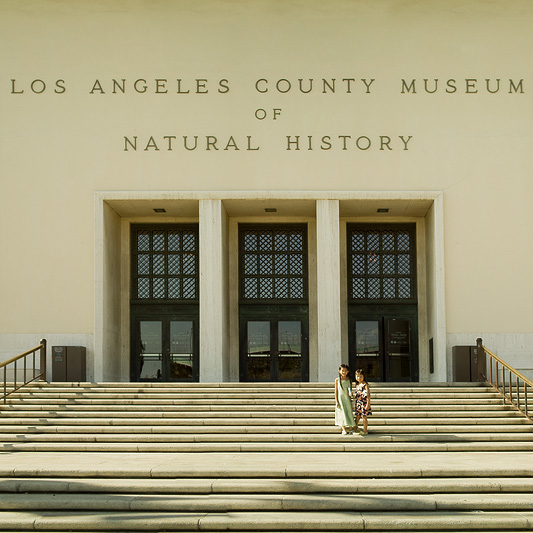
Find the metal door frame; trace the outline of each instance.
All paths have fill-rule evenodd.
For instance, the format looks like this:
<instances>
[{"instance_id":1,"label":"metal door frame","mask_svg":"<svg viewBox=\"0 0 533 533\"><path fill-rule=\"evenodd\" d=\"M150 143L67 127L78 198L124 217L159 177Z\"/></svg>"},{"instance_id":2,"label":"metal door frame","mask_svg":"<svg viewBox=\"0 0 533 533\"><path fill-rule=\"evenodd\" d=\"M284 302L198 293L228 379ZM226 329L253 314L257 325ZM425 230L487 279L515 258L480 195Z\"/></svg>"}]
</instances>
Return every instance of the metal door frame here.
<instances>
[{"instance_id":1,"label":"metal door frame","mask_svg":"<svg viewBox=\"0 0 533 533\"><path fill-rule=\"evenodd\" d=\"M139 324L141 320L159 320L163 322L163 353L166 353L167 364L162 366L162 381L199 381L199 228L198 223L159 223L153 224L131 223L130 228L131 293L130 302L130 380L135 381L140 381L140 373L138 351L140 343L140 331ZM170 333L169 322L174 321L193 321L193 378L170 379L169 373ZM180 232L186 232L194 234L194 241L196 245L193 249L183 248L174 249L169 247L157 251L150 247L146 250L141 251L135 248L136 244L136 231L149 232L156 231L168 232L173 230ZM180 292L182 299L170 297L170 289L161 297L149 296L136 298L137 292L135 285L137 277L158 278L165 280L174 277L182 280L186 278L191 281L190 285L194 290L194 297L188 297ZM165 256L165 272L155 274L148 266L148 273L140 273L136 272L138 256L145 253ZM170 271L168 260L171 254L194 255L196 272L192 274L181 270L176 275Z\"/></svg>"},{"instance_id":2,"label":"metal door frame","mask_svg":"<svg viewBox=\"0 0 533 533\"><path fill-rule=\"evenodd\" d=\"M130 378L132 382L145 381L151 382L155 380L140 379L140 359L137 352L140 342L140 322L144 320L149 321L161 321L163 325L162 337L163 347L162 382L199 382L199 317L197 305L182 306L170 305L149 305L145 304L141 306L132 306L131 311L130 331L131 335L130 370ZM170 321L191 321L193 325L193 378L169 378L170 328Z\"/></svg>"},{"instance_id":3,"label":"metal door frame","mask_svg":"<svg viewBox=\"0 0 533 533\"><path fill-rule=\"evenodd\" d=\"M411 348L410 371L410 382L419 382L418 323L417 305L386 305L377 304L375 305L349 305L348 315L349 347L349 365L352 370L355 370L357 364L355 352L356 347L355 340L355 321L380 321L381 332L379 340L380 344L380 381L387 382L388 363L385 356L386 319L402 319L410 321L410 344Z\"/></svg>"},{"instance_id":4,"label":"metal door frame","mask_svg":"<svg viewBox=\"0 0 533 533\"><path fill-rule=\"evenodd\" d=\"M249 305L240 307L239 318L239 377L241 382L258 381L290 382L295 380L279 379L278 359L274 356L271 362L271 378L264 380L252 380L248 378L247 371L247 321L261 321L270 322L271 326L270 344L271 354L277 350L278 342L278 329L277 324L281 321L300 321L302 325L301 333L302 337L301 346L302 353L301 368L301 379L296 381L309 382L309 328L308 307L303 305Z\"/></svg>"}]
</instances>

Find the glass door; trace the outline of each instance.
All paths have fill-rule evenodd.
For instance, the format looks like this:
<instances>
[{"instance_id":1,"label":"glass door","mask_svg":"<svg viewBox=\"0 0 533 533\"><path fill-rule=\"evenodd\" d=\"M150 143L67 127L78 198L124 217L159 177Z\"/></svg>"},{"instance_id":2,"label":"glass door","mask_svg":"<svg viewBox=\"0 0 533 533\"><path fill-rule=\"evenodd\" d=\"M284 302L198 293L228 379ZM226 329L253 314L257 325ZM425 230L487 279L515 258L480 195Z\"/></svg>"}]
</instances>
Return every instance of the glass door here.
<instances>
[{"instance_id":1,"label":"glass door","mask_svg":"<svg viewBox=\"0 0 533 533\"><path fill-rule=\"evenodd\" d=\"M367 380L372 381L382 381L383 368L382 345L382 329L380 320L356 320L354 325L355 329L355 362L351 366L354 372L358 368L364 368Z\"/></svg>"},{"instance_id":2,"label":"glass door","mask_svg":"<svg viewBox=\"0 0 533 533\"><path fill-rule=\"evenodd\" d=\"M138 368L138 380L143 381L161 381L163 376L163 321L159 320L140 320L138 324L138 337L137 356L136 361Z\"/></svg>"},{"instance_id":3,"label":"glass door","mask_svg":"<svg viewBox=\"0 0 533 533\"><path fill-rule=\"evenodd\" d=\"M181 321L175 320L169 320L169 334L168 373L169 380L193 380L194 372L194 356L195 352L194 347L194 325L193 321L185 320Z\"/></svg>"},{"instance_id":4,"label":"glass door","mask_svg":"<svg viewBox=\"0 0 533 533\"><path fill-rule=\"evenodd\" d=\"M241 341L241 379L245 381L300 381L308 379L307 362L307 326L305 320L297 320L272 318L267 320L243 319L242 330L246 332Z\"/></svg>"},{"instance_id":5,"label":"glass door","mask_svg":"<svg viewBox=\"0 0 533 533\"><path fill-rule=\"evenodd\" d=\"M280 320L277 323L277 375L278 380L299 381L302 379L302 322L297 320L293 321L285 320Z\"/></svg>"},{"instance_id":6,"label":"glass door","mask_svg":"<svg viewBox=\"0 0 533 533\"><path fill-rule=\"evenodd\" d=\"M271 379L272 368L271 361L272 356L271 345L271 325L270 321L248 321L246 327L247 334L246 347L246 362L245 362L247 378L252 381L266 381Z\"/></svg>"},{"instance_id":7,"label":"glass door","mask_svg":"<svg viewBox=\"0 0 533 533\"><path fill-rule=\"evenodd\" d=\"M132 357L131 372L133 381L198 381L198 351L197 328L196 320L162 316L163 317L134 317L132 327Z\"/></svg>"},{"instance_id":8,"label":"glass door","mask_svg":"<svg viewBox=\"0 0 533 533\"><path fill-rule=\"evenodd\" d=\"M418 381L418 358L416 320L416 316L391 316L361 315L350 318L350 367L354 370L360 368L365 369L367 380L374 381L400 382L405 381Z\"/></svg>"},{"instance_id":9,"label":"glass door","mask_svg":"<svg viewBox=\"0 0 533 533\"><path fill-rule=\"evenodd\" d=\"M386 381L409 381L411 376L411 360L413 357L413 348L411 334L411 322L409 319L384 317L384 330L385 336L384 349L385 367L387 374Z\"/></svg>"}]
</instances>

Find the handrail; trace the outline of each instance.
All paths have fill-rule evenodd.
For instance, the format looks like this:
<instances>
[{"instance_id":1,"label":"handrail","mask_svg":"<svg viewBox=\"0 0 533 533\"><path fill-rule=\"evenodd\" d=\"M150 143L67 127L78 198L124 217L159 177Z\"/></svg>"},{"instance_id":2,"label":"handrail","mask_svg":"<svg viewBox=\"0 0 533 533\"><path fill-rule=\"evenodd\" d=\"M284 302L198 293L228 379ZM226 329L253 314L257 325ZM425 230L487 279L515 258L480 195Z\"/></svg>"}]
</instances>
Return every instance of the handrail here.
<instances>
[{"instance_id":1,"label":"handrail","mask_svg":"<svg viewBox=\"0 0 533 533\"><path fill-rule=\"evenodd\" d=\"M3 403L5 404L9 395L26 385L38 379L46 380L46 349L47 343L46 339L41 339L40 345L8 360L4 362L0 363L0 369L3 368L4 381L3 390ZM24 360L24 379L20 386L17 382L17 362L22 359ZM13 382L12 389L8 391L7 372L7 368L10 364L14 364L13 375ZM31 355L33 356L33 363L32 368L34 376L28 379L27 357ZM40 351L40 359L39 374L35 375L36 369L36 353Z\"/></svg>"},{"instance_id":2,"label":"handrail","mask_svg":"<svg viewBox=\"0 0 533 533\"><path fill-rule=\"evenodd\" d=\"M519 410L529 421L533 422L533 418L529 415L528 400L528 386L533 392L533 381L526 377L482 345L482 339L478 337L477 341L478 353L483 353L489 356L489 376L484 376L487 381L502 395L504 404L507 400ZM500 388L499 369L500 364L502 367L502 383ZM521 384L520 386L520 379L523 383L523 401L520 394ZM493 376L493 361L495 364L495 384ZM508 385L506 389L506 369L508 372ZM516 385L513 386L512 379L514 375ZM513 388L515 388L516 395L513 394Z\"/></svg>"}]
</instances>

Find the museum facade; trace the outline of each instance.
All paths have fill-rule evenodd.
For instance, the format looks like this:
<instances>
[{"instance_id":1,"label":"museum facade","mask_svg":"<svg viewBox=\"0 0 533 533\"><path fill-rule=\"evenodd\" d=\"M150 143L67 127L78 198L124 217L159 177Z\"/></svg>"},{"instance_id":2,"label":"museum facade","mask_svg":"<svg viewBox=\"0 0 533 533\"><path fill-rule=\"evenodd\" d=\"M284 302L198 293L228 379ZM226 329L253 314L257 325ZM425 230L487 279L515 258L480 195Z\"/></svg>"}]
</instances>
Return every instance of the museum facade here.
<instances>
[{"instance_id":1,"label":"museum facade","mask_svg":"<svg viewBox=\"0 0 533 533\"><path fill-rule=\"evenodd\" d=\"M533 331L529 308L533 293L532 199L533 69L529 56L533 10L529 2L517 0L501 5L480 0L418 3L347 1L166 1L151 4L91 2L46 2L5 0L0 7L0 36L17 53L0 55L0 154L2 259L0 263L0 358L5 360L48 339L50 363L54 346L85 346L88 381L192 382L332 381L341 362L364 369L372 382L447 382L454 381L453 346L472 346L480 336L487 347L528 376L533 376Z\"/></svg>"}]
</instances>

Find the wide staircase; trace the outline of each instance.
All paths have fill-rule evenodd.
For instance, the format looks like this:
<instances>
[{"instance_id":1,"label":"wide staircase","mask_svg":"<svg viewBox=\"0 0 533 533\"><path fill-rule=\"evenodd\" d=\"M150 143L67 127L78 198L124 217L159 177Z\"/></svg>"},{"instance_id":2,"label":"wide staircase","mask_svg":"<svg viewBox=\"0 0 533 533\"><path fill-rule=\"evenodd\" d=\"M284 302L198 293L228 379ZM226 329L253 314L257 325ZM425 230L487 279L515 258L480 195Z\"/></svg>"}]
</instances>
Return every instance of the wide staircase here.
<instances>
[{"instance_id":1,"label":"wide staircase","mask_svg":"<svg viewBox=\"0 0 533 533\"><path fill-rule=\"evenodd\" d=\"M504 405L499 394L483 384L371 384L373 414L369 422L369 434L342 436L333 423L334 391L332 383L198 384L79 383L67 384L30 385L10 396L0 419L0 530L5 531L329 531L525 531L533 529L533 425L511 406Z\"/></svg>"}]
</instances>

